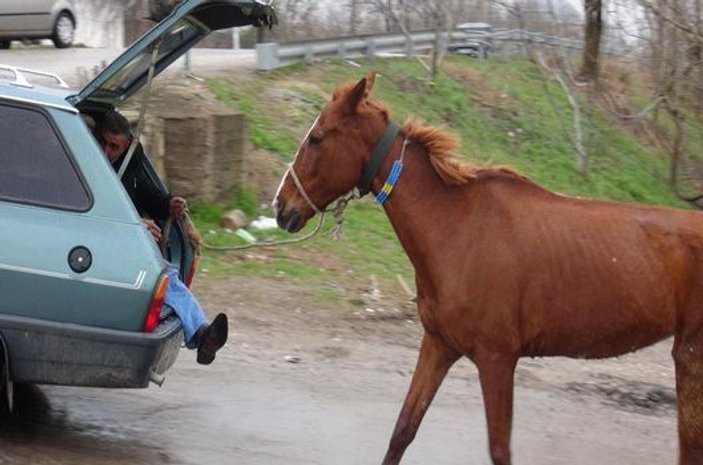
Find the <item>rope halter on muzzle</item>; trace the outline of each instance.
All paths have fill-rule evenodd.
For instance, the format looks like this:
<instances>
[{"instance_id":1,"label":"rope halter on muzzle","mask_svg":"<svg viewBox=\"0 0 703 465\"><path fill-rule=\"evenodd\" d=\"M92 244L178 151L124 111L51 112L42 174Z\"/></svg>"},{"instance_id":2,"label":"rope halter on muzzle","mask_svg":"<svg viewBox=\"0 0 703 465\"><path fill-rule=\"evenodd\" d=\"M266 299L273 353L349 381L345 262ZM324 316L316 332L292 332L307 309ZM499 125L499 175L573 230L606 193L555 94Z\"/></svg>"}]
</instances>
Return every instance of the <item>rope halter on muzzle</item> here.
<instances>
[{"instance_id":1,"label":"rope halter on muzzle","mask_svg":"<svg viewBox=\"0 0 703 465\"><path fill-rule=\"evenodd\" d=\"M273 204L274 208L286 178L290 175L298 192L315 213L320 215L320 222L317 229L322 225L325 213L330 210L319 208L312 200L306 191L298 175L295 170L294 165L299 154L303 151L303 157L307 151L307 146L303 149L313 129L319 120L319 114L306 133L300 145L292 162L288 164L287 169L275 194ZM332 238L336 240L341 239L342 235L342 225L344 221L343 213L350 200L355 197L353 192L348 195L339 198L333 210L334 211L335 225L331 233Z\"/></svg>"},{"instance_id":2,"label":"rope halter on muzzle","mask_svg":"<svg viewBox=\"0 0 703 465\"><path fill-rule=\"evenodd\" d=\"M383 161L388 154L399 132L400 128L397 123L390 122L383 134L376 144L367 165L363 170L362 177L357 185L358 194L353 190L337 199L334 210L335 225L331 233L333 239L340 240L343 236L344 211L351 200L362 197L370 191L372 182L378 172ZM273 204L274 208L286 178L290 175L299 193L316 214L321 216L320 225L325 213L330 210L320 208L311 200L294 168L298 156L303 150L303 157L307 151L308 145L303 149L313 129L319 120L319 114L308 130L299 147L293 160L288 166L274 197ZM407 136L403 143L399 160L394 163L389 177L376 199L379 204L383 204L388 198L402 171L402 162L406 147L409 142Z\"/></svg>"}]
</instances>

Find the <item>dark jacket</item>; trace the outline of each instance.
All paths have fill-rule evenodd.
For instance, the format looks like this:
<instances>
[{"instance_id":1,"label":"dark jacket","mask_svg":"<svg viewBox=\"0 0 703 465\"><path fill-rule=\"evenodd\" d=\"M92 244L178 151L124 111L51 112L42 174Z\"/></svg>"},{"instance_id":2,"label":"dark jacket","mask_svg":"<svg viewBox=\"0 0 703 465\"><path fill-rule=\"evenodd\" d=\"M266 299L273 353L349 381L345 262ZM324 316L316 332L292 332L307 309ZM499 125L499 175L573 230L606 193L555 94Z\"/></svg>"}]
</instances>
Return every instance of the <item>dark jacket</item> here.
<instances>
[{"instance_id":1,"label":"dark jacket","mask_svg":"<svg viewBox=\"0 0 703 465\"><path fill-rule=\"evenodd\" d=\"M139 143L122 178L122 183L132 201L136 207L140 215L162 220L166 220L170 213L170 204L171 196L163 191L154 183L144 167L146 160L142 145ZM118 160L111 164L117 173L126 154L121 156Z\"/></svg>"}]
</instances>

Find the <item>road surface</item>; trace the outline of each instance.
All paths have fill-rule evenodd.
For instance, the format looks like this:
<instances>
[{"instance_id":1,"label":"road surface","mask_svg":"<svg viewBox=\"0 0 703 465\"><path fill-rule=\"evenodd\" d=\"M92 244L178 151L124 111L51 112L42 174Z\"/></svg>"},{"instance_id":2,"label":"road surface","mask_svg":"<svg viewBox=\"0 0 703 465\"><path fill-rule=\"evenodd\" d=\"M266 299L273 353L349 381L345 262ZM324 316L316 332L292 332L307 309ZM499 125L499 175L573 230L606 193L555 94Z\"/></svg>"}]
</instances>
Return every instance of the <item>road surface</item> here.
<instances>
[{"instance_id":1,"label":"road surface","mask_svg":"<svg viewBox=\"0 0 703 465\"><path fill-rule=\"evenodd\" d=\"M46 47L29 47L5 50L0 50L0 64L27 68L54 73L61 77L73 88L83 85L83 77L86 73L94 73L94 68L102 69L123 52L117 49L96 49L80 48L58 49ZM254 69L256 64L255 50L203 49L192 49L190 60L190 72L204 75L221 74L233 69ZM168 68L164 74L182 73L186 71L185 56Z\"/></svg>"},{"instance_id":2,"label":"road surface","mask_svg":"<svg viewBox=\"0 0 703 465\"><path fill-rule=\"evenodd\" d=\"M349 304L326 305L298 286L277 280L254 278L200 279L197 293L210 309L224 309L231 317L231 340L210 367L197 366L193 353L184 349L163 386L140 390L111 390L45 387L30 392L22 416L0 432L0 464L125 464L351 465L380 464L414 367L421 329L409 315L393 310L369 312ZM676 459L676 427L673 399L673 375L666 342L618 360L584 361L561 359L523 360L518 369L512 455L516 464L556 465L631 464L674 464ZM489 464L485 424L476 372L468 361L460 361L444 383L403 463L407 465L448 464Z\"/></svg>"}]
</instances>

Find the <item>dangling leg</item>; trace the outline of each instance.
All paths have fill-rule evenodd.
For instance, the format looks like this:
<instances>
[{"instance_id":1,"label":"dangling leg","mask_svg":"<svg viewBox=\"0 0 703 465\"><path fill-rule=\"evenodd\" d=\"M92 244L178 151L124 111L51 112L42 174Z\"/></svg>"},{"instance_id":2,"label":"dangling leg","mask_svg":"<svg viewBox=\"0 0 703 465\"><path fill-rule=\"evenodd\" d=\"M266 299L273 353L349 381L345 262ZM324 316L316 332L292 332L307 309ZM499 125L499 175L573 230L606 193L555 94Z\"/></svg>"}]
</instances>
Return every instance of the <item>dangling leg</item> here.
<instances>
[{"instance_id":1,"label":"dangling leg","mask_svg":"<svg viewBox=\"0 0 703 465\"><path fill-rule=\"evenodd\" d=\"M190 349L197 349L197 363L207 365L212 363L218 350L224 346L228 337L228 320L226 314L220 313L216 316L212 323L208 324L204 312L196 298L179 278L175 267L169 266L167 270L169 278L168 287L163 301L172 308L182 323L186 345Z\"/></svg>"},{"instance_id":2,"label":"dangling leg","mask_svg":"<svg viewBox=\"0 0 703 465\"><path fill-rule=\"evenodd\" d=\"M383 465L398 465L406 449L414 438L422 419L441 383L452 365L460 357L457 353L445 345L442 341L426 332L423 338L416 369L412 379L408 393L397 421Z\"/></svg>"},{"instance_id":3,"label":"dangling leg","mask_svg":"<svg viewBox=\"0 0 703 465\"><path fill-rule=\"evenodd\" d=\"M490 454L494 465L511 465L510 443L513 403L514 373L518 357L512 355L508 356L497 354L477 354L474 361L478 369L487 421Z\"/></svg>"},{"instance_id":4,"label":"dangling leg","mask_svg":"<svg viewBox=\"0 0 703 465\"><path fill-rule=\"evenodd\" d=\"M185 343L187 348L192 349L196 348L198 341L195 337L199 329L206 327L208 323L204 313L199 303L195 298L190 291L180 280L177 269L172 266L168 266L167 273L169 278L168 287L164 299L165 303L171 307L181 321L184 332Z\"/></svg>"},{"instance_id":5,"label":"dangling leg","mask_svg":"<svg viewBox=\"0 0 703 465\"><path fill-rule=\"evenodd\" d=\"M679 465L703 465L703 326L699 326L695 331L684 331L676 336L672 353L675 361L676 371L676 377L680 454Z\"/></svg>"}]
</instances>

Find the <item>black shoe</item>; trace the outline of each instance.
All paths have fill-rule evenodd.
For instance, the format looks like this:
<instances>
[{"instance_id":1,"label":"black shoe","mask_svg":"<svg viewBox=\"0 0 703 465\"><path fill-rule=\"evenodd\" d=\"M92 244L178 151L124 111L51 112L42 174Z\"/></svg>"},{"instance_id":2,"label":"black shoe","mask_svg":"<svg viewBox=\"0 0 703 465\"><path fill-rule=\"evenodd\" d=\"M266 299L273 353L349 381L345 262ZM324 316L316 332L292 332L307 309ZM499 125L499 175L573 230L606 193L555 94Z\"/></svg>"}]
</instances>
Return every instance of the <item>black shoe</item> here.
<instances>
[{"instance_id":1,"label":"black shoe","mask_svg":"<svg viewBox=\"0 0 703 465\"><path fill-rule=\"evenodd\" d=\"M211 364L215 357L216 352L224 345L228 337L228 322L227 317L224 313L220 313L215 318L211 324L204 329L199 340L197 351L197 363L206 365Z\"/></svg>"}]
</instances>

